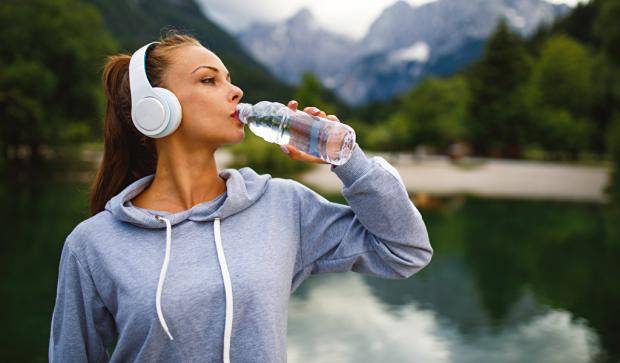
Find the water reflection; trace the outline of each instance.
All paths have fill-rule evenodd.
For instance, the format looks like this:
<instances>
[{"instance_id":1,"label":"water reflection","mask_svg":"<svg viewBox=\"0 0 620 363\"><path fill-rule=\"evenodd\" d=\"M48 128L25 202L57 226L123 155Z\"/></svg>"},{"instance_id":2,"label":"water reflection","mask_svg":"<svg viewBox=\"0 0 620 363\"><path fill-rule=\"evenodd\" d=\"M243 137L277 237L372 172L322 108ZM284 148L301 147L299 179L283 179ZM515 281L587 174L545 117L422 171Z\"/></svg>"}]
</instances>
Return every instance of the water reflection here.
<instances>
[{"instance_id":1,"label":"water reflection","mask_svg":"<svg viewBox=\"0 0 620 363\"><path fill-rule=\"evenodd\" d=\"M550 309L537 302L531 293L525 291L509 312L514 321L499 329L479 327L476 332L464 334L458 326L463 324L453 320L440 311L424 308L416 301L396 307L386 305L375 295L362 276L351 274L322 277L314 280L305 298L293 298L290 305L288 342L289 360L293 362L522 362L589 362L598 353L598 343L596 335L583 321L573 318L570 312L559 309ZM456 316L466 320L467 305ZM450 310L459 305L459 301L453 301ZM475 312L480 313L479 305Z\"/></svg>"},{"instance_id":2,"label":"water reflection","mask_svg":"<svg viewBox=\"0 0 620 363\"><path fill-rule=\"evenodd\" d=\"M330 277L313 277L294 298L305 301L316 295L316 307L304 303L311 316L322 311L320 296L331 296L329 288L342 299L335 306L350 305L340 322L345 337L331 337L334 329L321 329L322 320L317 320L313 335L325 338L320 344L335 345L335 351L346 351L344 355L365 362L375 362L375 355L392 357L394 362L443 362L510 362L517 361L554 362L618 362L620 295L615 276L619 275L620 244L607 236L619 234L610 232L608 207L594 204L486 200L468 199L455 210L454 203L446 203L451 207L423 213L435 248L435 254L430 266L410 279L393 281L364 276ZM292 350L301 362L319 354L317 361L329 361L328 356L321 356L314 340L307 346L303 345L303 334L291 319L289 328L292 341L300 343ZM412 338L399 341L380 326L375 328L382 334L373 334L374 322L390 320L396 337L403 335ZM374 307L373 313L359 309L354 315L356 324L349 323L347 319L360 304ZM348 296L349 285L362 283L369 291L356 287L355 299ZM291 315L304 322L305 313L298 307ZM402 319L409 320L408 330L401 331ZM330 313L325 319L337 319L339 313ZM416 338L425 343L419 348L415 342ZM361 324L358 319L369 319ZM386 344L386 349L375 348Z\"/></svg>"},{"instance_id":3,"label":"water reflection","mask_svg":"<svg viewBox=\"0 0 620 363\"><path fill-rule=\"evenodd\" d=\"M421 309L415 303L390 311L375 297L359 275L353 274L341 274L307 280L300 288L309 289L307 296L303 299L292 298L289 310L288 354L290 362L352 362L356 361L369 362L405 362L416 356L421 361L443 361L450 356L446 344L436 333L438 329L435 313L429 310Z\"/></svg>"},{"instance_id":4,"label":"water reflection","mask_svg":"<svg viewBox=\"0 0 620 363\"><path fill-rule=\"evenodd\" d=\"M47 348L51 316L54 304L60 253L65 238L78 222L87 217L88 211L86 201L88 186L81 184L57 183L41 180L25 185L0 183L0 218L2 222L2 239L0 245L0 318L2 325L0 332L0 362L47 362Z\"/></svg>"}]
</instances>

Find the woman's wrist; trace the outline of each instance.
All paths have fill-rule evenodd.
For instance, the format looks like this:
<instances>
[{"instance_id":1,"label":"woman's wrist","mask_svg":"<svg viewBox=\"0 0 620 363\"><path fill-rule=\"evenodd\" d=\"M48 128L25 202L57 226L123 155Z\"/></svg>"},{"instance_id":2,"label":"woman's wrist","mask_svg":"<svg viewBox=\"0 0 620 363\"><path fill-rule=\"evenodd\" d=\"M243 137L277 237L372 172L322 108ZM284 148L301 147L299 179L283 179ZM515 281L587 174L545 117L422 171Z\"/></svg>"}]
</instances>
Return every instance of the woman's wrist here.
<instances>
[{"instance_id":1,"label":"woman's wrist","mask_svg":"<svg viewBox=\"0 0 620 363\"><path fill-rule=\"evenodd\" d=\"M349 186L365 173L370 168L372 164L370 160L366 155L356 141L353 148L351 156L343 165L336 165L332 164L330 168L341 180L345 186Z\"/></svg>"}]
</instances>

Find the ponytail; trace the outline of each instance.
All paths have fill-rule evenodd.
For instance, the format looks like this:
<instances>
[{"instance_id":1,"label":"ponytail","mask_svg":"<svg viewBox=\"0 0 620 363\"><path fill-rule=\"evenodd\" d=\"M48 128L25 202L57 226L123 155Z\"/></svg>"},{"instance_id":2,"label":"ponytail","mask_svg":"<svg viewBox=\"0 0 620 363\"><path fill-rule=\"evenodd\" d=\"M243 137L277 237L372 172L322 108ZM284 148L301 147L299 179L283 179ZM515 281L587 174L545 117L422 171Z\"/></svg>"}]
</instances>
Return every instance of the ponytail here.
<instances>
[{"instance_id":1,"label":"ponytail","mask_svg":"<svg viewBox=\"0 0 620 363\"><path fill-rule=\"evenodd\" d=\"M128 71L131 56L125 55L115 55L109 57L104 67L102 80L107 101L104 123L104 146L103 159L91 190L90 211L92 215L104 210L106 202L135 180L155 172L157 157L153 139L141 134L133 125L131 117L131 102Z\"/></svg>"},{"instance_id":2,"label":"ponytail","mask_svg":"<svg viewBox=\"0 0 620 363\"><path fill-rule=\"evenodd\" d=\"M129 80L129 65L131 56L123 54L109 56L103 70L102 80L107 102L104 121L104 146L103 159L91 188L90 203L90 213L94 215L104 210L107 201L119 193L127 186L139 178L155 173L157 162L157 152L154 140L140 133L133 124L131 116L131 98ZM175 29L163 37L150 53L147 65L147 73L153 86L161 86L162 72L170 64L165 55L174 48L185 45L201 45L195 38L189 35L180 34Z\"/></svg>"}]
</instances>

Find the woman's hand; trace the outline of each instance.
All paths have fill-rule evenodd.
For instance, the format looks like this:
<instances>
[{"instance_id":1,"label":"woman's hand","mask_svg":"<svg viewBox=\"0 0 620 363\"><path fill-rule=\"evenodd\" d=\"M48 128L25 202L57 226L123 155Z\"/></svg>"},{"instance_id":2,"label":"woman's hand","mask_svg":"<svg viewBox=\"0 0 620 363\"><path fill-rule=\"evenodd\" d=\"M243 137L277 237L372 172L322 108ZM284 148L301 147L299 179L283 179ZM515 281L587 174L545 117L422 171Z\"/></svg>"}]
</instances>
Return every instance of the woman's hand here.
<instances>
[{"instance_id":1,"label":"woman's hand","mask_svg":"<svg viewBox=\"0 0 620 363\"><path fill-rule=\"evenodd\" d=\"M306 153L301 151L292 145L288 144L281 145L281 147L284 152L288 151L288 155L290 159L313 163L330 164L320 158L319 158ZM303 111L313 116L317 116L331 120L331 121L340 122L340 120L334 115L328 115L324 112L315 107L307 107L303 109ZM298 102L293 100L288 102L288 107L296 112L298 106Z\"/></svg>"}]
</instances>

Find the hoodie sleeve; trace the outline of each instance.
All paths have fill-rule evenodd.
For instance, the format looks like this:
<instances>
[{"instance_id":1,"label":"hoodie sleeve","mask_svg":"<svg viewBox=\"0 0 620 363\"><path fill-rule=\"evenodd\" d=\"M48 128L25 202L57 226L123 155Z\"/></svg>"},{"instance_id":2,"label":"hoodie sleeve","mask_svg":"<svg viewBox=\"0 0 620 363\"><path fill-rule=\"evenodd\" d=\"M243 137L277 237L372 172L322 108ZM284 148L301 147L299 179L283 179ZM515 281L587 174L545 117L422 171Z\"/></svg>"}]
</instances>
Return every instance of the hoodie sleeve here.
<instances>
[{"instance_id":1,"label":"hoodie sleeve","mask_svg":"<svg viewBox=\"0 0 620 363\"><path fill-rule=\"evenodd\" d=\"M297 287L305 277L311 274L352 271L393 279L408 278L429 263L433 252L422 216L411 201L401 178L396 169L379 156L368 158L356 142L351 158L344 164L330 167L343 183L342 193L349 205L345 205L331 202L302 184L296 182L299 195L300 237L301 267L297 269L293 282L293 290Z\"/></svg>"},{"instance_id":2,"label":"hoodie sleeve","mask_svg":"<svg viewBox=\"0 0 620 363\"><path fill-rule=\"evenodd\" d=\"M113 318L101 300L95 288L92 278L70 247L65 243L61 255L56 299L52 317L49 344L49 362L106 362L110 359L105 347L112 345L114 334Z\"/></svg>"}]
</instances>

